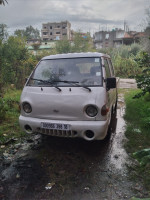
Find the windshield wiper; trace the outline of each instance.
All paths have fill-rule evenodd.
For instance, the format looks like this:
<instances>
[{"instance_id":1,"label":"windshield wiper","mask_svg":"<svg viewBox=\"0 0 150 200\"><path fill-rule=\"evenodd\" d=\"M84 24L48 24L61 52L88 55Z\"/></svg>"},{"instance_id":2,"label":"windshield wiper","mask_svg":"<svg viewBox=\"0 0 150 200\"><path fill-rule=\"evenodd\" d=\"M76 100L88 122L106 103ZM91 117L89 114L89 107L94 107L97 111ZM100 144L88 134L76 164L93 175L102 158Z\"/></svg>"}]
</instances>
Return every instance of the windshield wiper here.
<instances>
[{"instance_id":1,"label":"windshield wiper","mask_svg":"<svg viewBox=\"0 0 150 200\"><path fill-rule=\"evenodd\" d=\"M39 79L33 78L30 79L33 80L40 81L41 82L50 84L60 91L61 91L61 89L53 84L55 82L53 82L46 80Z\"/></svg>"},{"instance_id":2,"label":"windshield wiper","mask_svg":"<svg viewBox=\"0 0 150 200\"><path fill-rule=\"evenodd\" d=\"M79 87L80 86L88 90L89 90L90 93L91 91L92 90L88 87L86 86L82 86L78 84L80 83L77 81L71 81L63 80L65 81L59 80L61 81L52 81L55 82L59 82L68 83L72 83Z\"/></svg>"}]
</instances>

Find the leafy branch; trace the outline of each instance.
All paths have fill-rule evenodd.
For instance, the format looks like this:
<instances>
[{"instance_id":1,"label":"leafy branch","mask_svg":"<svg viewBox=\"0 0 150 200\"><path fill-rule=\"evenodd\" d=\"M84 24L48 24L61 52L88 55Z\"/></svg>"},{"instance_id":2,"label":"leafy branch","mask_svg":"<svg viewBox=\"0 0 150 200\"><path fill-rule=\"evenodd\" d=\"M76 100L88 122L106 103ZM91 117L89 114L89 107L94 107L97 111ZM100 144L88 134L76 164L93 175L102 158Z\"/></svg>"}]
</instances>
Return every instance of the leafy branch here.
<instances>
[{"instance_id":1,"label":"leafy branch","mask_svg":"<svg viewBox=\"0 0 150 200\"><path fill-rule=\"evenodd\" d=\"M0 0L0 5L3 5L1 4L5 5L7 3L8 5L8 1L6 0Z\"/></svg>"}]
</instances>

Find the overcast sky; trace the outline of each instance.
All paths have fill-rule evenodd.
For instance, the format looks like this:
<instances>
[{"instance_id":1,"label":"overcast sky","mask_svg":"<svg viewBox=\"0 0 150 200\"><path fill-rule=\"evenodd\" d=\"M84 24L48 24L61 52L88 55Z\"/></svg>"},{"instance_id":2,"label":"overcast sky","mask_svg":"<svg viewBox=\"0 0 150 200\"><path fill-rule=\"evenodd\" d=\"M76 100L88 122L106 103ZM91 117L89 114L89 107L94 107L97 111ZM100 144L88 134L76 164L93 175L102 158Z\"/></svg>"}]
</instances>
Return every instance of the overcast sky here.
<instances>
[{"instance_id":1,"label":"overcast sky","mask_svg":"<svg viewBox=\"0 0 150 200\"><path fill-rule=\"evenodd\" d=\"M0 23L5 23L9 28L8 30L11 34L15 29L24 28L27 26L31 25L36 28L41 29L42 23L53 22L57 22L67 20L71 22L72 28L74 30L90 31L92 33L101 30L110 30L114 28L123 28L124 19L128 22L130 29L141 29L141 24L145 16L145 9L150 6L150 0L6 0L9 2L4 6L0 6Z\"/></svg>"}]
</instances>

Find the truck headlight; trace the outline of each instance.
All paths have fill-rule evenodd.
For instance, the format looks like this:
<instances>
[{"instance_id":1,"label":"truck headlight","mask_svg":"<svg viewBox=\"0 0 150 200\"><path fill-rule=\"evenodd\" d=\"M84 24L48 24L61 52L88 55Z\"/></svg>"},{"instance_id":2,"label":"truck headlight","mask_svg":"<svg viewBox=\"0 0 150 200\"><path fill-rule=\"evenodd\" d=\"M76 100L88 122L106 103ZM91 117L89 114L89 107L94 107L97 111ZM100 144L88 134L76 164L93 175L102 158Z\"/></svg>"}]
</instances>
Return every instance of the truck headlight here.
<instances>
[{"instance_id":1,"label":"truck headlight","mask_svg":"<svg viewBox=\"0 0 150 200\"><path fill-rule=\"evenodd\" d=\"M97 115L98 111L97 107L92 105L91 105L87 107L86 110L86 114L91 117L95 117Z\"/></svg>"},{"instance_id":2,"label":"truck headlight","mask_svg":"<svg viewBox=\"0 0 150 200\"><path fill-rule=\"evenodd\" d=\"M27 102L25 102L21 105L23 106L23 110L27 113L31 113L32 112L32 108L30 104Z\"/></svg>"}]
</instances>

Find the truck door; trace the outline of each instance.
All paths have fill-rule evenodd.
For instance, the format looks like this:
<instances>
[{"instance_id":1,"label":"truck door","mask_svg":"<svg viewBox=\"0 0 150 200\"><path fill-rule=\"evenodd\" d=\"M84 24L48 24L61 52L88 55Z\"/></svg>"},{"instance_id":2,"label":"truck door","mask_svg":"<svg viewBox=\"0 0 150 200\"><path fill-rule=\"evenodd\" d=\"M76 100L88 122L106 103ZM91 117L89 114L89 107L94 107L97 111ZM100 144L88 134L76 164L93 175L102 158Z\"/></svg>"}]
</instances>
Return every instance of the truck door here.
<instances>
[{"instance_id":1,"label":"truck door","mask_svg":"<svg viewBox=\"0 0 150 200\"><path fill-rule=\"evenodd\" d=\"M107 97L107 104L111 112L112 105L115 103L116 94L115 90L116 92L116 89L111 89L107 90L107 95L106 93ZM111 68L109 63L108 58L104 58L104 65L106 78L114 77L113 72Z\"/></svg>"}]
</instances>

